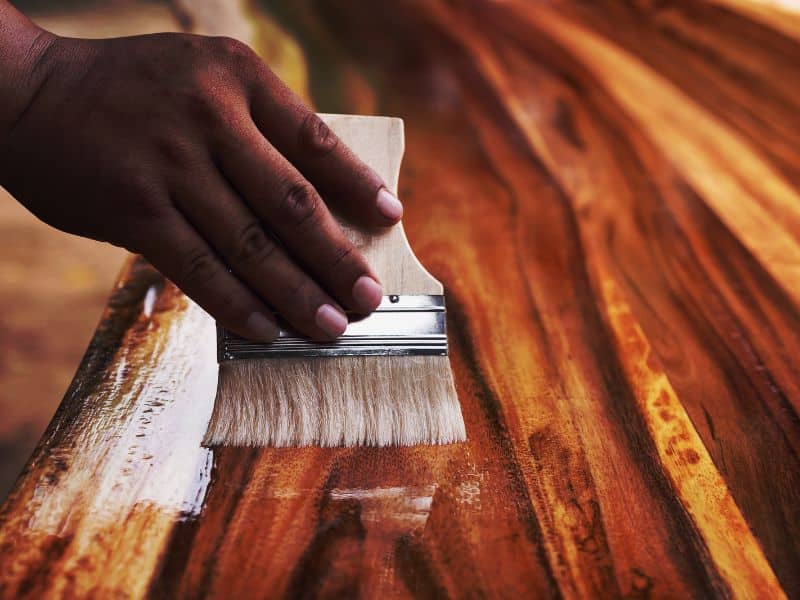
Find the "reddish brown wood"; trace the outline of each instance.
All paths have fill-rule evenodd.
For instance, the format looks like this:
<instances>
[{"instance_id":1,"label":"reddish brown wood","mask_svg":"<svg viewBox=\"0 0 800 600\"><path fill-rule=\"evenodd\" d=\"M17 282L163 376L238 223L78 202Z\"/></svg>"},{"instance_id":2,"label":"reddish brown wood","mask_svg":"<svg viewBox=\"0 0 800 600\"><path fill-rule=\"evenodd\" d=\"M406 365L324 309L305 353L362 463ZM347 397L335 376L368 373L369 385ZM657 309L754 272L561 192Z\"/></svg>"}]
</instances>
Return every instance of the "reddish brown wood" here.
<instances>
[{"instance_id":1,"label":"reddish brown wood","mask_svg":"<svg viewBox=\"0 0 800 600\"><path fill-rule=\"evenodd\" d=\"M47 435L0 515L0 596L123 594L158 597L474 597L795 597L800 595L800 418L800 156L798 152L798 16L776 20L739 2L419 2L291 2L275 7L272 15L300 45L307 59L311 94L319 110L397 115L405 118L407 149L400 185L411 246L447 289L453 364L469 437L467 444L439 448L345 449L200 449L195 440L211 407L189 393L207 375L190 371L205 322L189 303L142 262L134 262L124 274L90 352ZM148 289L154 308L143 311Z\"/></svg>"}]
</instances>

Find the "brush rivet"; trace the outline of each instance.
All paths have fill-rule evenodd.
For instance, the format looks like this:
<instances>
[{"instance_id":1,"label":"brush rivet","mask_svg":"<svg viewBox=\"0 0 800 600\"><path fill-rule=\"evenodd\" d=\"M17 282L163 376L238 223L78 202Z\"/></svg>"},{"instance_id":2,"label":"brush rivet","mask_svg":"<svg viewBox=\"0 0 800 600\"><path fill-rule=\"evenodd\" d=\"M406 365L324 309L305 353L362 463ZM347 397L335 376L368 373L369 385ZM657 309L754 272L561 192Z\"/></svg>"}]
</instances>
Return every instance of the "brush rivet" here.
<instances>
[{"instance_id":1,"label":"brush rivet","mask_svg":"<svg viewBox=\"0 0 800 600\"><path fill-rule=\"evenodd\" d=\"M399 296L397 295L390 295L389 297L389 301L392 303L396 303L399 302Z\"/></svg>"}]
</instances>

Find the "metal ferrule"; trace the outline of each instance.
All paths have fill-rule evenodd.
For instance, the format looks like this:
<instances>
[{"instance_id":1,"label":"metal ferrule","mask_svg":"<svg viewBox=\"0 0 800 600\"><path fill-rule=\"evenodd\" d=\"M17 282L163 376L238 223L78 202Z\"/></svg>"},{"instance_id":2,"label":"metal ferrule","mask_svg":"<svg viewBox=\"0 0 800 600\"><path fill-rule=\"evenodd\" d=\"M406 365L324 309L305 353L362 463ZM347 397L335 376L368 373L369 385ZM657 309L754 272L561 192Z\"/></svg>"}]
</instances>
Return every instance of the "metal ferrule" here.
<instances>
[{"instance_id":1,"label":"metal ferrule","mask_svg":"<svg viewBox=\"0 0 800 600\"><path fill-rule=\"evenodd\" d=\"M401 356L446 355L448 351L444 295L386 295L377 309L370 316L350 322L345 333L333 342L315 342L286 329L281 329L279 337L271 343L262 343L243 339L217 325L218 361L257 358L361 356Z\"/></svg>"}]
</instances>

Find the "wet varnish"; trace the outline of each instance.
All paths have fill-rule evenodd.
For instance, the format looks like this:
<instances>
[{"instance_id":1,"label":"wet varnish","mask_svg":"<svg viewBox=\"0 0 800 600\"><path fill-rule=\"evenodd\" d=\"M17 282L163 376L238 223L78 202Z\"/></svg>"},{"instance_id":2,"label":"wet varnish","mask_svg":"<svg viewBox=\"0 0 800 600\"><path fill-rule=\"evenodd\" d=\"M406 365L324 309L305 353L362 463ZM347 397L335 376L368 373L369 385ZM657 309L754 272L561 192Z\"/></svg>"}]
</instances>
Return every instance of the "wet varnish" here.
<instances>
[{"instance_id":1,"label":"wet varnish","mask_svg":"<svg viewBox=\"0 0 800 600\"><path fill-rule=\"evenodd\" d=\"M766 4L736 0L708 2L286 2L261 9L220 17L210 2L178 2L185 27L248 38L321 111L398 115L405 119L407 148L400 184L411 245L447 290L452 359L469 438L461 445L380 449L204 449L199 446L211 409L216 381L212 322L139 258L126 264L85 360L43 440L0 513L0 597L130 597L717 597L772 598L800 596L800 74L800 16Z\"/></svg>"}]
</instances>

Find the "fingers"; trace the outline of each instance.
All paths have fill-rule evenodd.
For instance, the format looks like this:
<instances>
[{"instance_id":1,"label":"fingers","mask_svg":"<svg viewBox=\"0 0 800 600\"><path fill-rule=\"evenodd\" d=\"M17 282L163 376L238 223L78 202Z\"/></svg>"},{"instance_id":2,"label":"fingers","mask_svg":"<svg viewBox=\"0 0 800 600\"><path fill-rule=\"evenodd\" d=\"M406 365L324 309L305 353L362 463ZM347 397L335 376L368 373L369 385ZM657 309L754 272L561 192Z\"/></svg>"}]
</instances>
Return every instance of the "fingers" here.
<instances>
[{"instance_id":1,"label":"fingers","mask_svg":"<svg viewBox=\"0 0 800 600\"><path fill-rule=\"evenodd\" d=\"M378 306L383 292L365 260L345 235L314 188L263 136L253 124L242 126L236 137L224 142L217 159L221 168L242 196L249 207L281 241L295 261L347 308L362 313L369 313Z\"/></svg>"},{"instance_id":2,"label":"fingers","mask_svg":"<svg viewBox=\"0 0 800 600\"><path fill-rule=\"evenodd\" d=\"M342 215L361 224L373 226L390 226L400 220L403 212L402 203L385 188L382 179L350 150L313 111L306 106L265 66L256 79L252 93L251 111L256 125L273 146L295 166Z\"/></svg>"},{"instance_id":3,"label":"fingers","mask_svg":"<svg viewBox=\"0 0 800 600\"><path fill-rule=\"evenodd\" d=\"M142 252L152 264L210 314L214 316L221 325L240 336L258 341L269 342L276 338L278 330L269 308L232 274L228 270L201 236L176 211L173 218L162 220L158 227L141 247Z\"/></svg>"},{"instance_id":4,"label":"fingers","mask_svg":"<svg viewBox=\"0 0 800 600\"><path fill-rule=\"evenodd\" d=\"M347 318L331 297L294 262L281 245L268 234L257 215L250 210L212 164L197 171L191 179L191 185L177 185L174 201L182 213L210 244L240 280L265 301L294 329L315 339L332 339L342 334L347 326Z\"/></svg>"}]
</instances>

